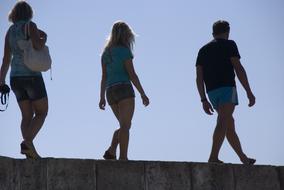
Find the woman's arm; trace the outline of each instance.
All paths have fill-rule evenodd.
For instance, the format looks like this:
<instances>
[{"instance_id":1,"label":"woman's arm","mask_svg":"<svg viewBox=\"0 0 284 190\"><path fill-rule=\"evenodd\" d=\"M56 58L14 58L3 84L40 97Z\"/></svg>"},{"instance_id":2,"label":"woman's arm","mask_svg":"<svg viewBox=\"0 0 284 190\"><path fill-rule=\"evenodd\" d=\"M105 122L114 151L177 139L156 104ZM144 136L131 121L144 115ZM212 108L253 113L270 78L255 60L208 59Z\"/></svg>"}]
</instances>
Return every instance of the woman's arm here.
<instances>
[{"instance_id":1,"label":"woman's arm","mask_svg":"<svg viewBox=\"0 0 284 190\"><path fill-rule=\"evenodd\" d=\"M36 24L32 22L30 22L29 26L30 34L30 38L32 42L34 48L37 49L42 49L44 46L46 42L47 38L47 37L46 33L41 30L38 29Z\"/></svg>"},{"instance_id":2,"label":"woman's arm","mask_svg":"<svg viewBox=\"0 0 284 190\"><path fill-rule=\"evenodd\" d=\"M11 57L12 56L10 46L8 40L8 32L6 33L4 49L4 54L1 68L0 73L0 86L6 83L5 82L6 75L8 71L10 65Z\"/></svg>"},{"instance_id":3,"label":"woman's arm","mask_svg":"<svg viewBox=\"0 0 284 190\"><path fill-rule=\"evenodd\" d=\"M126 63L124 64L127 71L129 75L131 81L139 92L140 94L144 105L147 106L149 104L149 100L145 93L143 88L137 75L134 68L133 64L132 59L130 59L124 62Z\"/></svg>"},{"instance_id":4,"label":"woman's arm","mask_svg":"<svg viewBox=\"0 0 284 190\"><path fill-rule=\"evenodd\" d=\"M106 103L105 99L106 83L106 66L103 62L102 64L102 77L101 81L100 96L100 100L99 105L100 109L104 110L105 108Z\"/></svg>"}]
</instances>

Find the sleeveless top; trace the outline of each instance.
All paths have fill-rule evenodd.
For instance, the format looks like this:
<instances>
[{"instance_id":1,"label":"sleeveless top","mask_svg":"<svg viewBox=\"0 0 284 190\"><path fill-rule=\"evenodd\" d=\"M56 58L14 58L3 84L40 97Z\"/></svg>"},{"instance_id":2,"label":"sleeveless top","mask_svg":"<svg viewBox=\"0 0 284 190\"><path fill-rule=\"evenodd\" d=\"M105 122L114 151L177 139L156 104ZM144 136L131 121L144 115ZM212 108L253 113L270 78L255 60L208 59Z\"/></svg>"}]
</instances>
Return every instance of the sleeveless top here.
<instances>
[{"instance_id":1,"label":"sleeveless top","mask_svg":"<svg viewBox=\"0 0 284 190\"><path fill-rule=\"evenodd\" d=\"M8 41L10 48L12 56L11 65L10 77L25 76L41 76L41 73L32 71L26 67L23 61L23 52L19 47L17 42L20 40L25 40L26 38L25 34L22 29L23 27L27 22L28 21L19 21L10 26L10 27L8 31Z\"/></svg>"}]
</instances>

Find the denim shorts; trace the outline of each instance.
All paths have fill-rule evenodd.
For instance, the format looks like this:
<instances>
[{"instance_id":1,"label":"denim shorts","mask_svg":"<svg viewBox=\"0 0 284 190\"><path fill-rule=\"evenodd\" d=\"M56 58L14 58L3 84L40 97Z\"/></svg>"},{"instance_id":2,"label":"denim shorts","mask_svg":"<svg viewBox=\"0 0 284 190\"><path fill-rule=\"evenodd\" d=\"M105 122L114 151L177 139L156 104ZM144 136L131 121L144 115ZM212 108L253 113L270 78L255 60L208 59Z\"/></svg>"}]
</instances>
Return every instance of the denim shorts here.
<instances>
[{"instance_id":1,"label":"denim shorts","mask_svg":"<svg viewBox=\"0 0 284 190\"><path fill-rule=\"evenodd\" d=\"M222 105L227 103L231 103L235 105L238 105L238 98L237 94L236 87L223 87L219 88L212 90L207 93L210 101L214 109L218 109L218 107Z\"/></svg>"},{"instance_id":2,"label":"denim shorts","mask_svg":"<svg viewBox=\"0 0 284 190\"><path fill-rule=\"evenodd\" d=\"M42 76L26 76L22 77L11 77L10 82L10 84L11 88L15 95L18 102L22 101L27 100L33 101L41 99L48 96L47 95L47 94L44 82Z\"/></svg>"},{"instance_id":3,"label":"denim shorts","mask_svg":"<svg viewBox=\"0 0 284 190\"><path fill-rule=\"evenodd\" d=\"M118 84L107 88L106 94L107 100L109 105L117 104L122 100L129 98L131 98L135 97L134 89L133 88L131 84L125 83L127 84Z\"/></svg>"}]
</instances>

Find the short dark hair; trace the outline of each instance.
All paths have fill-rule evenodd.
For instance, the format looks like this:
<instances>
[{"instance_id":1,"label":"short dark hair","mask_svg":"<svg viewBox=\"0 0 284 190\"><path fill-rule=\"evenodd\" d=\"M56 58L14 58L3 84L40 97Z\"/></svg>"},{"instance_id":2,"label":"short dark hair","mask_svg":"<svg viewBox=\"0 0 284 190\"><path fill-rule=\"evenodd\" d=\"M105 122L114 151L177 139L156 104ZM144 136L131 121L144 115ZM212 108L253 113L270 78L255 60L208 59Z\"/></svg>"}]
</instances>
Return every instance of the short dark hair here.
<instances>
[{"instance_id":1,"label":"short dark hair","mask_svg":"<svg viewBox=\"0 0 284 190\"><path fill-rule=\"evenodd\" d=\"M230 30L230 26L228 22L223 20L220 20L216 21L213 25L213 35L217 35L231 31Z\"/></svg>"},{"instance_id":2,"label":"short dark hair","mask_svg":"<svg viewBox=\"0 0 284 190\"><path fill-rule=\"evenodd\" d=\"M26 1L22 0L21 0L19 1L18 1L10 12L9 15L9 21L13 22L14 23L21 20L27 21L32 19L33 15L33 11L31 7Z\"/></svg>"}]
</instances>

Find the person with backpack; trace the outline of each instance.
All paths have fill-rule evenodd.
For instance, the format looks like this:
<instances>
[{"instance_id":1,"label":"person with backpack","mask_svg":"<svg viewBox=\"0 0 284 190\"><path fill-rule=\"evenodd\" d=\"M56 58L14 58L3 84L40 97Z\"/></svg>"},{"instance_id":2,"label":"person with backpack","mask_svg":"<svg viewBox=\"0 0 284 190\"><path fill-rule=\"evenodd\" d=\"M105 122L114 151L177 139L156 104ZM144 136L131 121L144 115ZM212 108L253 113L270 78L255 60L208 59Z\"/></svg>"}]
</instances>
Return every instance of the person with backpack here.
<instances>
[{"instance_id":1,"label":"person with backpack","mask_svg":"<svg viewBox=\"0 0 284 190\"><path fill-rule=\"evenodd\" d=\"M226 137L232 147L239 157L242 163L247 164L254 164L256 160L246 156L242 149L241 144L235 129L233 114L236 105L238 105L238 101L235 78L235 73L246 92L249 102L249 108L255 104L255 97L251 90L247 77L246 72L240 61L240 55L236 44L233 40L229 40L230 27L228 21L219 20L213 24L213 40L202 47L199 51L196 63L196 70L197 76L196 80L199 93L204 111L209 115L213 115L213 108L216 110L218 115L216 127L213 136L213 143L211 153L208 162L219 163L224 163L218 158L219 152L225 137ZM207 99L205 92L204 84L205 83L207 94L211 103L211 105Z\"/></svg>"},{"instance_id":2,"label":"person with backpack","mask_svg":"<svg viewBox=\"0 0 284 190\"><path fill-rule=\"evenodd\" d=\"M142 101L145 106L149 106L149 100L144 91L134 68L132 59L133 57L132 51L134 42L134 34L130 27L125 22L119 21L114 24L109 39L108 39L101 58L102 72L101 87L99 107L104 110L106 105L105 96L115 116L119 122L120 127L114 133L110 147L105 151L104 158L107 159L116 159L116 150L119 144L120 152L119 160L128 160L128 155L129 133L130 128L135 106L135 96L132 84L132 82L140 94Z\"/></svg>"},{"instance_id":3,"label":"person with backpack","mask_svg":"<svg viewBox=\"0 0 284 190\"><path fill-rule=\"evenodd\" d=\"M24 63L24 52L19 46L18 41L31 39L33 48L39 50L43 48L47 39L46 33L37 28L37 24L31 21L33 15L33 11L30 5L24 1L18 1L9 14L9 20L13 23L8 30L5 38L4 55L0 73L0 86L5 85L5 81L6 75L11 64L10 79L10 86L16 97L22 116L21 125L21 129L23 140L21 144L21 153L27 156L25 157L35 159L40 157L34 146L33 141L43 125L48 112L48 98L41 72L36 72L29 69ZM29 35L27 35L27 31L31 31Z\"/></svg>"}]
</instances>

